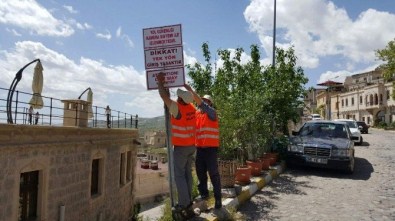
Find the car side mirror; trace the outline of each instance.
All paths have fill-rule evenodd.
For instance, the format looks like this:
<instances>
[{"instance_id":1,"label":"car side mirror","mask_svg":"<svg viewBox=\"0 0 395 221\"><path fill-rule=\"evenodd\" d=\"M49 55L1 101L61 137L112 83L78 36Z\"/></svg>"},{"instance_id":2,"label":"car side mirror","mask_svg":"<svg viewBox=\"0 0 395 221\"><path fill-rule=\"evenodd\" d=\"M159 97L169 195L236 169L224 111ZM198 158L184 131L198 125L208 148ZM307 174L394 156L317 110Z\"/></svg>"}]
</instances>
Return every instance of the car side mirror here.
<instances>
[{"instance_id":1,"label":"car side mirror","mask_svg":"<svg viewBox=\"0 0 395 221\"><path fill-rule=\"evenodd\" d=\"M354 140L358 140L359 138L355 136L352 136L351 139Z\"/></svg>"},{"instance_id":2,"label":"car side mirror","mask_svg":"<svg viewBox=\"0 0 395 221\"><path fill-rule=\"evenodd\" d=\"M292 131L292 135L295 136L299 135L299 132L297 131Z\"/></svg>"}]
</instances>

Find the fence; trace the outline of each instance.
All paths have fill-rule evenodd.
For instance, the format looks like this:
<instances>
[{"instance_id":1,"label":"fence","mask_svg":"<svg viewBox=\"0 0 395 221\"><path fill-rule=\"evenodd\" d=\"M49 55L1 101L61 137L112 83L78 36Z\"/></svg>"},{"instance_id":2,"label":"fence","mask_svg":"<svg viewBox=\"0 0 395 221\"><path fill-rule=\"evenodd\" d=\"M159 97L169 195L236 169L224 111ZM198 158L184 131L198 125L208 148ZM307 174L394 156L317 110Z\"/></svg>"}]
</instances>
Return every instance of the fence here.
<instances>
[{"instance_id":1,"label":"fence","mask_svg":"<svg viewBox=\"0 0 395 221\"><path fill-rule=\"evenodd\" d=\"M34 110L31 118L29 115L29 110L30 106L29 102L33 94L20 91L15 91L14 98L11 102L12 114L14 124L35 124L40 125L63 126L63 122L65 118L70 118L64 115L65 112L62 100L50 97L42 96L44 103L43 108ZM134 115L116 110L111 110L110 123L112 128L138 128L138 114ZM88 118L88 127L107 127L107 116L105 112L106 107L92 106L92 114L88 113L86 114L92 116ZM0 87L0 123L7 123L7 96L9 89ZM76 119L76 125L77 127L78 111L82 111L77 108L75 117L71 119ZM36 114L38 111L38 119L36 124Z\"/></svg>"}]
</instances>

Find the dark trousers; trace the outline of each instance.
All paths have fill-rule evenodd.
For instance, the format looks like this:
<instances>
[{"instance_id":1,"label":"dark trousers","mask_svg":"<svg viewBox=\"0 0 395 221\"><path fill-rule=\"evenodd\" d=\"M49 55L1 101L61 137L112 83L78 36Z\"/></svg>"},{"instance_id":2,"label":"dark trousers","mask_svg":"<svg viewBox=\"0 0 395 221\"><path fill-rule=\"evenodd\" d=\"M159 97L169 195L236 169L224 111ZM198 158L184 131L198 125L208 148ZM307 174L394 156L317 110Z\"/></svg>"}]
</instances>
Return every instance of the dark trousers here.
<instances>
[{"instance_id":1,"label":"dark trousers","mask_svg":"<svg viewBox=\"0 0 395 221\"><path fill-rule=\"evenodd\" d=\"M218 148L212 147L203 148L197 147L196 155L196 159L195 163L197 176L199 181L198 188L199 192L201 196L208 196L208 189L207 182L208 180L207 171L209 175L211 182L213 186L214 197L216 201L221 200L221 188L220 177L218 169L217 156Z\"/></svg>"},{"instance_id":2,"label":"dark trousers","mask_svg":"<svg viewBox=\"0 0 395 221\"><path fill-rule=\"evenodd\" d=\"M107 114L107 127L110 128L111 124L110 120L110 116L111 115Z\"/></svg>"}]
</instances>

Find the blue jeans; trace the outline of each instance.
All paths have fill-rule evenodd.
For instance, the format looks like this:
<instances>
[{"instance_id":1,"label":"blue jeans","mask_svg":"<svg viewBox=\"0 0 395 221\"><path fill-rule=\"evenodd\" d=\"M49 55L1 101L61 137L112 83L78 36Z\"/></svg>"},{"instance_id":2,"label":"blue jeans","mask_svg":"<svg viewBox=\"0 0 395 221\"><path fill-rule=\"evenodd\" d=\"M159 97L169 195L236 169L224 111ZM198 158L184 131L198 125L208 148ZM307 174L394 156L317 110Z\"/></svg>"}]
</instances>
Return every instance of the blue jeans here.
<instances>
[{"instance_id":1,"label":"blue jeans","mask_svg":"<svg viewBox=\"0 0 395 221\"><path fill-rule=\"evenodd\" d=\"M183 207L187 207L192 201L192 187L193 183L192 170L192 164L194 159L194 155L196 150L195 146L188 146L186 147L182 146L175 146L173 154L174 158L173 157L174 167L174 175L177 189L178 197L178 204Z\"/></svg>"},{"instance_id":2,"label":"blue jeans","mask_svg":"<svg viewBox=\"0 0 395 221\"><path fill-rule=\"evenodd\" d=\"M205 148L197 147L196 157L196 161L195 163L197 176L199 181L198 188L199 192L201 196L208 196L209 192L208 191L207 182L208 180L207 171L209 175L211 182L213 186L214 197L216 201L221 201L221 186L220 177L218 169L217 156L218 148L214 147L207 147Z\"/></svg>"}]
</instances>

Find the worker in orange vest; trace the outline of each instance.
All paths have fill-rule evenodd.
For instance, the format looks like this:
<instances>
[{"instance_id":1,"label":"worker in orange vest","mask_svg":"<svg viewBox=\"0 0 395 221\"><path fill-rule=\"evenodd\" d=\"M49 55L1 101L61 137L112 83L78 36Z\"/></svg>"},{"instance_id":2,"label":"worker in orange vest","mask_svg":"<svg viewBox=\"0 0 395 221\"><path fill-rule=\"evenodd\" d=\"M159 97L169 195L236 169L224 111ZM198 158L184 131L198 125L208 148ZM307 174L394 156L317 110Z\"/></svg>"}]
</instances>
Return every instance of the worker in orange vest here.
<instances>
[{"instance_id":1,"label":"worker in orange vest","mask_svg":"<svg viewBox=\"0 0 395 221\"><path fill-rule=\"evenodd\" d=\"M196 139L195 143L196 147L196 159L195 164L197 176L199 181L198 188L200 194L200 198L204 200L209 198L209 193L207 184L208 178L207 173L209 174L213 189L215 201L215 208L218 209L222 208L221 184L217 161L219 144L219 127L217 114L213 106L213 100L210 95L204 95L202 99L188 84L183 86L194 95L194 99L198 106L198 110L196 112Z\"/></svg>"},{"instance_id":2,"label":"worker in orange vest","mask_svg":"<svg viewBox=\"0 0 395 221\"><path fill-rule=\"evenodd\" d=\"M171 100L169 95L166 91L164 86L165 82L165 73L159 73L157 78L159 93L166 106L167 106L171 115L171 132L172 136L171 138L174 149L173 154L174 174L178 195L178 204L175 209L185 215L185 219L188 216L193 215L192 202L193 202L192 195L192 187L193 183L192 172L192 166L194 159L194 155L196 151L195 144L195 135L196 121L195 117L196 107L191 103L193 100L193 96L191 92L178 89L177 92L177 101Z\"/></svg>"}]
</instances>

